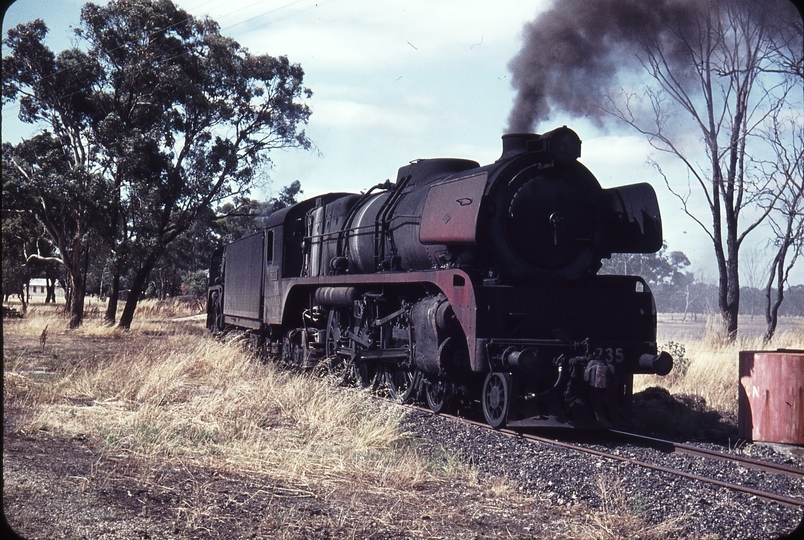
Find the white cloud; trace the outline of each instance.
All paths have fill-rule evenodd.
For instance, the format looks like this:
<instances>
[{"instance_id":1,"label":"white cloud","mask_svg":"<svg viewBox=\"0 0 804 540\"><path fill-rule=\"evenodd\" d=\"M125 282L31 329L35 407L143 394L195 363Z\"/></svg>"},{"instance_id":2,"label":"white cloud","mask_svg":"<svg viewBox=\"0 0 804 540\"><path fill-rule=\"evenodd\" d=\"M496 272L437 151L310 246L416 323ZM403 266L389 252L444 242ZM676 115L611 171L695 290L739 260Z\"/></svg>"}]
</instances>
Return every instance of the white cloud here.
<instances>
[{"instance_id":1,"label":"white cloud","mask_svg":"<svg viewBox=\"0 0 804 540\"><path fill-rule=\"evenodd\" d=\"M531 1L483 2L414 0L333 0L316 2L312 0L264 0L256 2L252 0L180 0L176 3L197 17L206 14L220 23L223 33L236 36L239 41L256 53L287 54L293 61L327 70L345 69L364 72L415 66L443 64L448 59L458 60L472 55L481 57L504 50L512 55L519 46L519 32L523 21L536 15L539 4Z\"/></svg>"},{"instance_id":2,"label":"white cloud","mask_svg":"<svg viewBox=\"0 0 804 540\"><path fill-rule=\"evenodd\" d=\"M371 130L375 132L379 130L389 133L413 133L426 127L429 122L429 117L418 112L346 100L318 100L314 107L314 116L320 125L327 128L335 128L347 131L357 130L364 131Z\"/></svg>"}]
</instances>

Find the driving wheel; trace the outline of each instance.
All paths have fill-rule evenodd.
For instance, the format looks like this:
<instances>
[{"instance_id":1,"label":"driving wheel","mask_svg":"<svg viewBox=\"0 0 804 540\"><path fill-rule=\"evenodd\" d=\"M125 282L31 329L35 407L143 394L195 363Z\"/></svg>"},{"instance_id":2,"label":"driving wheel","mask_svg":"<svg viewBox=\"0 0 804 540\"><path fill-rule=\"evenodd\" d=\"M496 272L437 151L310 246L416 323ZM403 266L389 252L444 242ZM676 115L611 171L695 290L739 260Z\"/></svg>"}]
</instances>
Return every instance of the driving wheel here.
<instances>
[{"instance_id":1,"label":"driving wheel","mask_svg":"<svg viewBox=\"0 0 804 540\"><path fill-rule=\"evenodd\" d=\"M425 385L425 395L428 406L433 412L438 413L447 412L451 406L452 398L452 392L447 383L441 380L428 381Z\"/></svg>"},{"instance_id":2,"label":"driving wheel","mask_svg":"<svg viewBox=\"0 0 804 540\"><path fill-rule=\"evenodd\" d=\"M384 371L385 385L390 399L404 403L409 403L413 401L415 390L418 384L421 374L415 367L403 367L390 364L386 364Z\"/></svg>"}]
</instances>

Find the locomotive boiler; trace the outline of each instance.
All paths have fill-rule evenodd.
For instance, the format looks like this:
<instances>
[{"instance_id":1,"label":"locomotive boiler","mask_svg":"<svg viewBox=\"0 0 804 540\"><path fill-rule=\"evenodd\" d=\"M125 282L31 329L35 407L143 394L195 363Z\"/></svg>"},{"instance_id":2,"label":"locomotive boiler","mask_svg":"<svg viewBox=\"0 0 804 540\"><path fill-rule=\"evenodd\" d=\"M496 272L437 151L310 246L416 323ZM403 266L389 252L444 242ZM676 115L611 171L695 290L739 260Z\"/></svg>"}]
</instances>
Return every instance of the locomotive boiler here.
<instances>
[{"instance_id":1,"label":"locomotive boiler","mask_svg":"<svg viewBox=\"0 0 804 540\"><path fill-rule=\"evenodd\" d=\"M582 427L622 425L630 416L634 373L668 374L673 360L667 353L657 353L655 304L648 285L639 276L597 275L602 260L617 252L650 253L662 246L661 218L655 193L647 182L605 189L579 161L582 142L574 131L562 126L545 134L509 134L502 136L502 154L496 162L484 166L466 159L423 159L399 168L396 180L383 182L360 194L332 193L313 198L271 214L262 230L217 250L211 261L207 324L214 332L237 326L255 334L266 354L303 369L324 366L335 380L382 392L401 401L424 399L433 411L478 407L490 425L568 425Z\"/></svg>"}]
</instances>

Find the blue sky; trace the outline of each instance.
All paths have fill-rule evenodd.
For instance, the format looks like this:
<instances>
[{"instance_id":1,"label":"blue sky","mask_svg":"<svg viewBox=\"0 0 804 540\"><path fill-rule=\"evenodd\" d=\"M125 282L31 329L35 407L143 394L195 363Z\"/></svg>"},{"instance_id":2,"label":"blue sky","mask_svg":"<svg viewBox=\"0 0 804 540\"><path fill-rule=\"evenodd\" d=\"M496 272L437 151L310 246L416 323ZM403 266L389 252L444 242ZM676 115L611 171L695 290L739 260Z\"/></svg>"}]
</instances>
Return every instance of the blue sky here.
<instances>
[{"instance_id":1,"label":"blue sky","mask_svg":"<svg viewBox=\"0 0 804 540\"><path fill-rule=\"evenodd\" d=\"M514 95L507 66L522 44L522 27L550 5L547 0L383 0L182 0L174 2L196 17L208 15L219 23L223 34L231 36L255 54L286 55L305 69L305 85L315 92L310 102L313 113L306 131L316 146L314 153L292 150L274 152L270 178L252 194L265 199L281 188L298 179L307 197L330 191L361 191L396 175L397 168L419 157L463 157L487 164L497 159ZM542 132L565 124L577 131L583 141L581 161L592 170L604 187L647 181L655 187L662 208L665 238L671 250L682 250L690 257L698 274L710 281L716 280L711 242L694 222L680 211L680 203L668 192L661 177L645 162L649 154L661 162L664 171L686 183L686 174L677 162L657 154L639 134L613 124L602 129L582 119L556 114L536 130ZM41 17L50 29L49 45L55 52L71 46L71 27L78 24L81 2L74 0L17 0L3 19L3 35L10 26ZM15 142L32 134L32 127L16 122L16 105L3 109L3 141ZM760 231L749 243L760 245L764 240Z\"/></svg>"}]
</instances>

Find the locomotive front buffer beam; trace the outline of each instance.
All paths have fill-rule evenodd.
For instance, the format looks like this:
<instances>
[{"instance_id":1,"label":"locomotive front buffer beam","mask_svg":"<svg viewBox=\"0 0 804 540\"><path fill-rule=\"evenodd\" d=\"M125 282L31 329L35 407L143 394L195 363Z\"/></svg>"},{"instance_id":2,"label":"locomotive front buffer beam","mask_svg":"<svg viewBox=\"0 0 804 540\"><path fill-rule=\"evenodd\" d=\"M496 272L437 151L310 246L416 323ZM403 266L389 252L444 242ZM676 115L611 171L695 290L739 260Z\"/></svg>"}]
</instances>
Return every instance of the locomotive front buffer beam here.
<instances>
[{"instance_id":1,"label":"locomotive front buffer beam","mask_svg":"<svg viewBox=\"0 0 804 540\"><path fill-rule=\"evenodd\" d=\"M506 395L510 397L504 423L510 426L559 426L592 427L626 425L630 418L633 373L651 373L666 375L672 369L672 357L666 352L655 353L655 344L646 342L619 342L617 347L602 346L594 340L570 341L547 339L481 339L477 339L476 356L486 362L486 370L494 374L505 374L502 378L508 386Z\"/></svg>"}]
</instances>

